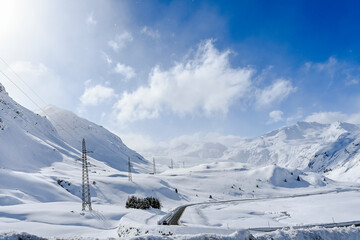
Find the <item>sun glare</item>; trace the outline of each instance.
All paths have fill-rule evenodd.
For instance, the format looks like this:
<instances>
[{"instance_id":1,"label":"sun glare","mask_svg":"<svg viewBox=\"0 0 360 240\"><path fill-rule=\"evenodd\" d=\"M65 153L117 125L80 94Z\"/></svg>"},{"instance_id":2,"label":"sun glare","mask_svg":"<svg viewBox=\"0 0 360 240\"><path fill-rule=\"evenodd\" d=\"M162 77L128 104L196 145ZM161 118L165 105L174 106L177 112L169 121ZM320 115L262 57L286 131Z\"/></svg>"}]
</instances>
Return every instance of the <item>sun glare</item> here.
<instances>
[{"instance_id":1,"label":"sun glare","mask_svg":"<svg viewBox=\"0 0 360 240\"><path fill-rule=\"evenodd\" d=\"M0 33L1 37L8 35L10 35L17 31L21 27L20 24L22 20L24 12L23 6L21 2L19 1L7 1L3 0L1 1L0 2Z\"/></svg>"},{"instance_id":2,"label":"sun glare","mask_svg":"<svg viewBox=\"0 0 360 240\"><path fill-rule=\"evenodd\" d=\"M34 29L40 24L38 14L35 10L38 6L35 7L36 2L30 1L26 1L12 0L10 1L0 0L0 50L11 47L17 43L24 43L25 40L29 41L31 37L34 33Z\"/></svg>"}]
</instances>

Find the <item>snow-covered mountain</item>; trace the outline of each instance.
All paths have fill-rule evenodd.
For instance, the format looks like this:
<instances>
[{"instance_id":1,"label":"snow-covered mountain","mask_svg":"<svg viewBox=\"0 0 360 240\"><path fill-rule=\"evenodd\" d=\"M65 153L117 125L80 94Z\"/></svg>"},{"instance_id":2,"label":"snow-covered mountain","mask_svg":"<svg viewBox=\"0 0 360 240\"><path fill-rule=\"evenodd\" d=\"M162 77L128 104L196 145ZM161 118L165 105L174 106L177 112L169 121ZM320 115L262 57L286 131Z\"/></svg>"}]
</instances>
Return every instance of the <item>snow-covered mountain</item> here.
<instances>
[{"instance_id":1,"label":"snow-covered mountain","mask_svg":"<svg viewBox=\"0 0 360 240\"><path fill-rule=\"evenodd\" d=\"M31 202L74 201L79 201L81 185L81 164L78 160L81 156L81 142L82 138L86 139L88 149L95 151L88 156L92 178L97 171L108 172L118 170L127 170L128 157L132 158L132 172L148 172L149 164L143 157L125 146L119 138L105 129L78 117L69 112L62 112L64 118L71 116L72 124L65 132L70 132L71 136L78 136L80 139L63 136L64 132L59 132L47 118L28 110L17 103L9 96L4 87L0 83L0 194L0 205L10 205ZM92 192L95 197L99 194L94 186ZM127 181L127 175L123 174L119 178ZM60 117L57 124L63 124ZM53 106L48 111L56 111ZM107 201L110 199L105 197L102 201ZM109 193L115 190L110 188Z\"/></svg>"},{"instance_id":2,"label":"snow-covered mountain","mask_svg":"<svg viewBox=\"0 0 360 240\"><path fill-rule=\"evenodd\" d=\"M288 127L284 127L261 136L251 139L243 140L239 142L225 153L223 157L229 160L244 162L259 165L276 164L285 167L296 168L308 171L323 172L336 171L334 172L342 171L343 175L350 175L346 172L353 168L359 168L358 160L360 155L359 154L360 130L359 126L352 124L339 122L335 122L331 124L322 124L311 122L298 122L297 124ZM360 173L355 175L351 174L353 178L360 179Z\"/></svg>"},{"instance_id":3,"label":"snow-covered mountain","mask_svg":"<svg viewBox=\"0 0 360 240\"><path fill-rule=\"evenodd\" d=\"M345 176L355 181L359 179L359 166L357 162L360 131L358 126L344 123L336 123L328 125L301 122L293 126L283 128L253 139L244 139L233 137L214 138L205 142L197 141L180 141L165 151L164 157L174 157L174 168L161 167L157 160L157 174L149 174L150 163L138 154L124 145L120 138L100 126L81 118L70 112L51 106L45 108L46 118L25 109L10 98L4 88L0 86L0 233L10 231L31 233L46 237L73 238L80 236L92 238L154 236L160 238L164 236L190 234L209 232L231 234L234 230L217 227L220 223L211 224L206 217L200 214L190 215L189 221L200 219L206 228L200 227L183 228L164 226L159 226L158 222L172 209L184 204L248 199L260 197L267 198L300 194L336 193L341 189L348 191L356 190L357 185L337 182L327 177L343 178ZM87 149L95 152L88 155L89 167L90 188L93 211L81 211L82 164L79 160L82 137L86 139ZM281 208L270 211L248 211L236 216L242 219L250 219L257 216L253 223L265 218L268 224L283 224L283 219L291 219L293 214L297 224L309 216L297 218L295 214L286 212L287 201ZM154 209L144 210L125 208L125 202L130 195L141 197L153 196L159 199L163 205L161 210ZM357 217L357 212L353 213L352 206L357 204L357 192L351 195L341 195L336 203L350 196L354 199L344 221ZM136 172L129 181L127 169L127 157L132 159L133 168ZM302 210L305 204L297 202L294 208ZM178 160L193 161L185 167ZM231 215L224 215L222 210L220 215L226 218ZM328 213L323 219L328 222ZM230 208L228 212L235 212Z\"/></svg>"},{"instance_id":4,"label":"snow-covered mountain","mask_svg":"<svg viewBox=\"0 0 360 240\"><path fill-rule=\"evenodd\" d=\"M0 133L2 136L0 139L0 149L1 153L0 160L1 167L16 170L26 171L37 170L42 167L51 165L51 163L62 160L61 153L75 159L80 156L77 150L81 150L81 144L82 138L86 139L87 147L93 151L92 157L107 164L112 167L119 170L127 170L127 164L129 156L136 170L137 169L143 169L149 164L142 156L125 146L119 137L104 128L86 120L78 117L74 114L68 111L62 110L53 106L49 106L44 110L50 116L49 120L28 110L17 103L9 96L4 87L0 84Z\"/></svg>"},{"instance_id":5,"label":"snow-covered mountain","mask_svg":"<svg viewBox=\"0 0 360 240\"><path fill-rule=\"evenodd\" d=\"M224 154L226 158L243 162L251 163L257 165L272 164L276 164L287 167L306 169L318 151L339 141L345 133L353 132L355 133L360 129L355 125L337 122L330 124L324 124L304 122L299 122L292 126L284 127L261 136L251 139L245 139L239 142L231 149Z\"/></svg>"},{"instance_id":6,"label":"snow-covered mountain","mask_svg":"<svg viewBox=\"0 0 360 240\"><path fill-rule=\"evenodd\" d=\"M170 144L168 149L158 149L153 154L161 159L172 159L176 162L181 163L184 161L187 166L199 164L201 162L227 161L234 162L240 162L257 166L266 166L270 164L275 164L282 167L295 168L306 171L327 172L333 176L344 177L353 180L360 179L360 167L358 161L360 156L358 152L360 147L360 126L342 122L335 122L331 124L322 124L314 122L299 122L294 125L281 128L255 138L249 138L221 137L219 136L203 140L197 136L190 138L186 141L177 141ZM350 170L354 168L354 173Z\"/></svg>"},{"instance_id":7,"label":"snow-covered mountain","mask_svg":"<svg viewBox=\"0 0 360 240\"><path fill-rule=\"evenodd\" d=\"M135 167L135 171L139 170L141 171L147 169L148 163L141 155L127 147L119 137L101 126L79 117L72 112L50 105L44 108L44 111L48 118L55 128L62 139L76 149L81 151L82 138L86 138L86 144L88 149L94 152L88 155L107 164L111 167L123 171L128 171L128 158L130 158L132 163ZM44 112L38 112L41 114Z\"/></svg>"},{"instance_id":8,"label":"snow-covered mountain","mask_svg":"<svg viewBox=\"0 0 360 240\"><path fill-rule=\"evenodd\" d=\"M62 141L56 130L48 120L32 112L16 103L8 94L0 83L0 85L0 158L0 164L1 168L27 172L36 171L43 167L48 166L57 161L62 161L62 153L68 157L75 157L78 153L70 146Z\"/></svg>"}]
</instances>

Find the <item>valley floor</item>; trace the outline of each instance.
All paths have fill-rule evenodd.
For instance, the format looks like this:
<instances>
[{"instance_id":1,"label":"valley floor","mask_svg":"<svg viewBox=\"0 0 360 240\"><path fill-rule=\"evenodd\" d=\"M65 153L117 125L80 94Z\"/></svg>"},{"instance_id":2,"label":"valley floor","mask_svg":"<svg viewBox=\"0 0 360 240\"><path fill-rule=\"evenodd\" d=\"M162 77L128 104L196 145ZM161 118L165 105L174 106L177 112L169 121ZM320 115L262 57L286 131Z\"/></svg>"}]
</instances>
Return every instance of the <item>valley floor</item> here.
<instances>
[{"instance_id":1,"label":"valley floor","mask_svg":"<svg viewBox=\"0 0 360 240\"><path fill-rule=\"evenodd\" d=\"M181 219L181 225L197 227L208 226L232 229L237 229L242 228L249 229L253 228L292 227L300 227L306 225L312 225L334 223L349 222L360 221L360 209L356 207L360 198L360 192L358 190L354 192L337 192L292 198L266 199L243 201L224 202L213 204L204 204L187 207Z\"/></svg>"},{"instance_id":2,"label":"valley floor","mask_svg":"<svg viewBox=\"0 0 360 240\"><path fill-rule=\"evenodd\" d=\"M225 162L200 165L190 168L169 169L157 175L143 174L133 174L133 182L129 182L126 173L102 166L94 167L90 176L96 184L92 185L93 203L93 211L81 212L81 201L79 197L79 183L72 181L79 169L58 163L56 168L59 173L53 172L52 168L42 170L42 175L53 179L55 188L65 196L70 195L69 200L55 201L28 201L21 203L5 204L5 199L0 207L0 239L12 239L5 236L18 236L14 233L24 232L47 238L65 238L69 239L92 238L102 239L123 237L128 238L144 237L150 239L166 237L177 239L201 239L208 233L216 239L246 239L251 236L260 238L270 236L274 239L293 239L291 238L276 238L277 235L283 237L287 235L312 234L316 232L325 232L329 234L347 234L360 236L357 228L346 228L327 230L316 228L308 230L281 230L271 233L250 232L245 229L257 227L279 227L297 226L320 223L328 223L359 220L360 212L357 201L360 197L359 184L337 182L317 173L307 173L294 169L281 168L276 166L254 167L238 163ZM132 195L143 196L153 196L161 200L162 210L155 209L143 210L125 208L126 199ZM208 202L208 204L195 205L187 208L180 221L183 226L163 226L157 224L169 211L181 205ZM64 173L65 166L68 174L62 178L65 185L61 187L56 182L54 174L59 176ZM316 194L310 196L270 199L301 194ZM217 201L236 200L249 199L241 202L216 203ZM257 198L270 198L260 200Z\"/></svg>"}]
</instances>

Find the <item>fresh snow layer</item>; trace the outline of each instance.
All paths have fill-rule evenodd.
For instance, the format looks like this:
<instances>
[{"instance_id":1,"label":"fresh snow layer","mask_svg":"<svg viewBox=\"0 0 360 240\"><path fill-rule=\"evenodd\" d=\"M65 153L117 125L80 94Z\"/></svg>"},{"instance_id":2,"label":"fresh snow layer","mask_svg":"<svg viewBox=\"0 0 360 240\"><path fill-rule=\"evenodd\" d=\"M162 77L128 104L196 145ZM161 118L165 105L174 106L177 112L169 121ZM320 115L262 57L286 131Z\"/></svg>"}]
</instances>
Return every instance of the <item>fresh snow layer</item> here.
<instances>
[{"instance_id":1,"label":"fresh snow layer","mask_svg":"<svg viewBox=\"0 0 360 240\"><path fill-rule=\"evenodd\" d=\"M45 109L46 117L33 113L12 100L0 83L0 237L5 239L35 237L21 232L48 238L128 238L132 237L194 239L214 238L223 239L246 239L252 236L242 228L264 225L260 227L307 224L319 222L354 220L359 214L354 205L358 196L358 192L345 192L358 189L360 176L359 154L360 132L358 126L344 123L322 124L301 122L293 126L283 128L253 139L226 138L219 142L187 143L162 151L162 159L157 159L157 174L152 174L152 164L134 151L126 147L121 139L104 128L77 116L73 113L50 106ZM82 137L86 139L87 149L94 152L88 154L89 172L91 196L94 212L81 212L81 143ZM182 221L190 226L158 226L158 222L170 211L181 205L258 198L269 198L267 201L251 201L211 205L207 204L189 208ZM141 197L157 197L163 205L161 210L151 209L147 210L125 209L125 202L130 195ZM351 228L343 234L342 230L313 230L323 236L351 236L358 233L356 229ZM316 193L324 194L300 198L275 199L270 198ZM133 182L128 180L128 161L130 157ZM287 232L279 231L270 236L287 236L292 234L291 230ZM172 159L174 163L173 169L161 164ZM296 230L295 232L310 236L313 232ZM251 233L258 237L266 236L258 233Z\"/></svg>"},{"instance_id":2,"label":"fresh snow layer","mask_svg":"<svg viewBox=\"0 0 360 240\"><path fill-rule=\"evenodd\" d=\"M327 229L319 227L314 227L314 228L298 230L290 229L292 230L278 230L274 232L265 234L263 233L257 234L253 233L253 235L251 239L256 240L320 240L324 239L339 240L358 240L360 235L360 228L352 227L341 228Z\"/></svg>"},{"instance_id":3,"label":"fresh snow layer","mask_svg":"<svg viewBox=\"0 0 360 240\"><path fill-rule=\"evenodd\" d=\"M360 196L360 192L339 192L325 194L292 198L276 199L268 199L257 201L232 202L217 204L206 204L187 207L181 219L183 225L196 227L209 226L234 229L245 228L277 227L285 227L307 225L359 221L360 209L357 207Z\"/></svg>"},{"instance_id":4,"label":"fresh snow layer","mask_svg":"<svg viewBox=\"0 0 360 240\"><path fill-rule=\"evenodd\" d=\"M270 233L255 233L242 230L229 234L214 233L198 234L169 235L169 231L168 233L160 236L156 235L149 235L140 237L126 238L127 239L139 239L150 240L172 239L195 240L213 239L222 240L318 240L322 239L343 240L345 239L350 240L359 240L360 229L355 227L338 228L328 229L317 227L299 230L290 229L292 230L280 230ZM9 240L27 239L38 240L43 240L44 238L24 233L17 233L12 232L8 233L0 234L0 239ZM97 239L99 238L79 237L73 237L70 239Z\"/></svg>"},{"instance_id":5,"label":"fresh snow layer","mask_svg":"<svg viewBox=\"0 0 360 240\"><path fill-rule=\"evenodd\" d=\"M283 167L294 168L307 171L320 172L326 172L331 178L343 181L359 181L360 177L360 162L356 160L360 158L360 129L358 125L340 122L335 122L332 124L323 124L312 122L298 122L296 125L284 127L258 137L245 139L231 136L226 137L207 135L205 140L200 136L196 135L180 138L147 151L145 149L143 153L147 156L156 158L158 162L170 166L172 160L175 166L180 167L184 166L189 167L205 163L209 163L218 161L241 162L257 166L266 166L270 164L275 164Z\"/></svg>"},{"instance_id":6,"label":"fresh snow layer","mask_svg":"<svg viewBox=\"0 0 360 240\"><path fill-rule=\"evenodd\" d=\"M216 236L226 236L231 238L238 230L252 226L253 222L264 223L263 227L267 227L270 221L270 225L275 226L277 222L282 227L285 223L298 224L304 224L313 222L305 216L298 216L302 208L305 214L311 212L311 202L323 207L319 211L323 218L332 222L332 216L336 222L344 219L351 220L359 216L358 212L341 209L337 203L350 204L347 209L354 205L359 196L357 192L334 192L356 189L353 185L331 181L316 173L305 173L298 170L281 168L275 165L255 169L243 164L226 162L200 165L192 168L174 169L155 175L137 173L133 174L133 182L128 181L127 173L113 169L102 163L92 160L90 169L91 191L94 211L82 213L81 208L80 192L81 186L81 164L73 159L63 162L57 163L48 168L43 168L40 174L34 176L34 184L28 181L32 179L30 174L19 174L18 182L29 182L17 191L8 190L4 195L20 200L0 207L0 232L25 232L43 237L70 238L90 237L97 238L108 238L120 236L126 238L145 236L179 238L203 237L205 233ZM222 211L218 211L208 204L209 212L198 214L196 224L186 226L160 226L156 224L169 211L180 205L199 202L212 202L220 200L234 200L284 196L306 193L319 193L320 191L327 194L288 200L284 199L233 204L215 205ZM126 198L131 195L143 197L150 196L158 197L162 204L162 210L151 209L147 210L125 209ZM344 213L344 218L329 212L322 212L329 199L330 209L339 209ZM50 185L45 187L48 193L41 192L42 186L36 185L48 181ZM287 222L281 219L285 216L285 212L293 217ZM182 220L185 224L189 222L186 212ZM228 226L226 222L227 218L237 224ZM271 208L271 203L278 203L277 207ZM288 179L286 183L281 181L284 177ZM298 175L301 179L300 183L296 180ZM60 186L56 180L62 180ZM265 210L268 203L270 210ZM322 220L320 215L316 220Z\"/></svg>"},{"instance_id":7,"label":"fresh snow layer","mask_svg":"<svg viewBox=\"0 0 360 240\"><path fill-rule=\"evenodd\" d=\"M149 171L149 162L142 157L141 155L130 149L124 144L120 138L101 126L79 117L72 112L49 105L43 110L63 140L69 144L74 148L81 151L82 143L82 138L86 139L87 148L93 152L90 155L94 158L107 164L111 167L119 170L126 171L128 170L128 159L130 158L135 171ZM41 110L39 114L44 114Z\"/></svg>"}]
</instances>

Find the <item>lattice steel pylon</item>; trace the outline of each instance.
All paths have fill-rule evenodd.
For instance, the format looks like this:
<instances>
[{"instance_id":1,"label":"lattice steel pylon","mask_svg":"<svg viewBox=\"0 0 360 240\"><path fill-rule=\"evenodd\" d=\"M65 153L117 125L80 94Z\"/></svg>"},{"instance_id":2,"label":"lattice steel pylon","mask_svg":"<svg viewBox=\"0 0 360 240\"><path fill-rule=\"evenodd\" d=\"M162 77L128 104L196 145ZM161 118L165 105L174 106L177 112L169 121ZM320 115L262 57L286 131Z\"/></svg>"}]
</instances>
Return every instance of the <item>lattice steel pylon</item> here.
<instances>
[{"instance_id":1,"label":"lattice steel pylon","mask_svg":"<svg viewBox=\"0 0 360 240\"><path fill-rule=\"evenodd\" d=\"M88 207L89 211L92 211L91 202L90 187L89 182L88 165L87 156L86 154L90 152L86 150L86 147L85 140L83 137L82 144L82 211L86 211L86 207Z\"/></svg>"},{"instance_id":2,"label":"lattice steel pylon","mask_svg":"<svg viewBox=\"0 0 360 240\"><path fill-rule=\"evenodd\" d=\"M155 176L156 172L156 168L155 159L153 156L153 173Z\"/></svg>"},{"instance_id":3,"label":"lattice steel pylon","mask_svg":"<svg viewBox=\"0 0 360 240\"><path fill-rule=\"evenodd\" d=\"M130 157L128 157L128 173L129 181L133 182L132 181L132 178L131 165Z\"/></svg>"}]
</instances>

